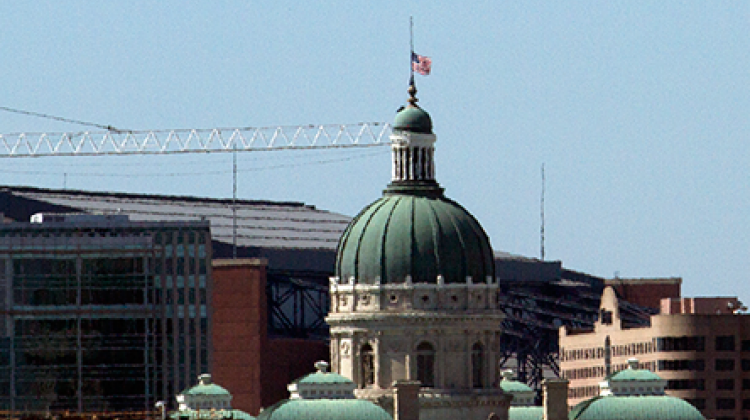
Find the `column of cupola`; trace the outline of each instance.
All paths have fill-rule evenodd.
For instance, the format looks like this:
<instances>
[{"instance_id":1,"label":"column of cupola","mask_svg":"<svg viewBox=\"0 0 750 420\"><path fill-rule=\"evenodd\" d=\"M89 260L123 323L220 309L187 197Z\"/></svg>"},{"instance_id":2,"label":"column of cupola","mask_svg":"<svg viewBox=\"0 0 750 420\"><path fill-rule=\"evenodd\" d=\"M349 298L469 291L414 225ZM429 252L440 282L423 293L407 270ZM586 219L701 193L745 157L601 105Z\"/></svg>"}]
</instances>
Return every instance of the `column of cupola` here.
<instances>
[{"instance_id":1,"label":"column of cupola","mask_svg":"<svg viewBox=\"0 0 750 420\"><path fill-rule=\"evenodd\" d=\"M407 138L404 143L394 143L392 147L393 155L393 162L392 181L435 181L434 152L434 146L415 146Z\"/></svg>"}]
</instances>

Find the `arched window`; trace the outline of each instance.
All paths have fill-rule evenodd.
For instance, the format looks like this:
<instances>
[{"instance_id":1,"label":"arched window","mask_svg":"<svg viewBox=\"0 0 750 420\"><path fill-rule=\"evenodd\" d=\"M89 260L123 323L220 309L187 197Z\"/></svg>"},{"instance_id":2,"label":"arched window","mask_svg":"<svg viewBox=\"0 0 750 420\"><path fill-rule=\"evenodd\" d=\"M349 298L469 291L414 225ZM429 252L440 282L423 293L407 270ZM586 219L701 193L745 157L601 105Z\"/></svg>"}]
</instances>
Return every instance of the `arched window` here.
<instances>
[{"instance_id":1,"label":"arched window","mask_svg":"<svg viewBox=\"0 0 750 420\"><path fill-rule=\"evenodd\" d=\"M362 346L360 350L360 361L361 377L362 383L364 387L373 386L375 377L374 370L374 352L372 346L368 343Z\"/></svg>"},{"instance_id":2,"label":"arched window","mask_svg":"<svg viewBox=\"0 0 750 420\"><path fill-rule=\"evenodd\" d=\"M417 378L421 383L423 387L434 387L434 374L435 352L434 348L429 342L422 342L416 347L417 352L416 356L417 362Z\"/></svg>"},{"instance_id":3,"label":"arched window","mask_svg":"<svg viewBox=\"0 0 750 420\"><path fill-rule=\"evenodd\" d=\"M476 342L472 347L471 359L472 367L472 376L473 388L484 388L484 350L483 346L480 342Z\"/></svg>"}]
</instances>

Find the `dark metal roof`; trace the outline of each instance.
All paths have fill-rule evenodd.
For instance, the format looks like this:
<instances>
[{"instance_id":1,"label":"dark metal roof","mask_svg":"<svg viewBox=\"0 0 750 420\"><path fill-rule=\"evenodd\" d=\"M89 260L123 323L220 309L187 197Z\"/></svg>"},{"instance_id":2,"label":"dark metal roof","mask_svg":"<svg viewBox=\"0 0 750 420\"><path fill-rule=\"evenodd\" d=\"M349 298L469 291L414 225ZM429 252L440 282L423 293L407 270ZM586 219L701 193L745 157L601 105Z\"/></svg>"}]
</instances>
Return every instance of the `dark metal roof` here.
<instances>
[{"instance_id":1,"label":"dark metal roof","mask_svg":"<svg viewBox=\"0 0 750 420\"><path fill-rule=\"evenodd\" d=\"M155 221L206 220L210 221L213 240L229 244L233 243L233 200L185 196L155 195L46 189L27 187L6 187L0 187L0 213L16 221L28 221L31 214L39 212L66 212L77 211L101 214L128 214L131 221ZM296 202L281 202L246 200L237 200L235 205L237 218L237 245L241 247L295 249L335 250L340 236L351 218L346 216L318 209L312 206Z\"/></svg>"}]
</instances>

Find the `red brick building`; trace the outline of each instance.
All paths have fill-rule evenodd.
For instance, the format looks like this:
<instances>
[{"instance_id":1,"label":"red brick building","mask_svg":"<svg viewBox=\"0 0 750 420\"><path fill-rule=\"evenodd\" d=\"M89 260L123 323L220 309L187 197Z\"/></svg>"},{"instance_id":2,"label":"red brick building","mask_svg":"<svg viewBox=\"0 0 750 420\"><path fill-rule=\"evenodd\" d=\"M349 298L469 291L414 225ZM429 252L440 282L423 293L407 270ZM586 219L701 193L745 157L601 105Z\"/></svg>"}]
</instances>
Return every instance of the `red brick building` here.
<instances>
[{"instance_id":1,"label":"red brick building","mask_svg":"<svg viewBox=\"0 0 750 420\"><path fill-rule=\"evenodd\" d=\"M214 286L211 292L213 353L212 378L233 393L232 407L257 416L260 409L288 397L287 384L308 373L315 361L329 359L329 348L324 342L300 339L278 338L269 338L267 332L268 321L266 287L266 275L267 261L263 259L213 260L213 276Z\"/></svg>"}]
</instances>

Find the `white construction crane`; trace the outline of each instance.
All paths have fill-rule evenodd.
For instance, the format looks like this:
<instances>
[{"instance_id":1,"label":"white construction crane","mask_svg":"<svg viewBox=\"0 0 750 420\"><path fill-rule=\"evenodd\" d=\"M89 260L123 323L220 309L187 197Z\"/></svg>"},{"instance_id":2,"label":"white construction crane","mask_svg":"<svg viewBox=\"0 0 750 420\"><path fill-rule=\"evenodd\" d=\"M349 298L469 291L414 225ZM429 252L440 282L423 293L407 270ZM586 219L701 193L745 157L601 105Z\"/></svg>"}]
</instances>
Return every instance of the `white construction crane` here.
<instances>
[{"instance_id":1,"label":"white construction crane","mask_svg":"<svg viewBox=\"0 0 750 420\"><path fill-rule=\"evenodd\" d=\"M390 124L377 122L365 123L291 126L161 130L140 131L120 130L110 127L106 130L98 131L0 134L0 158L21 158L55 156L137 155L253 151L295 149L312 149L358 147L368 147L389 144Z\"/></svg>"}]
</instances>

